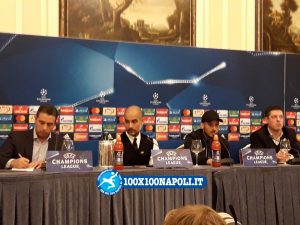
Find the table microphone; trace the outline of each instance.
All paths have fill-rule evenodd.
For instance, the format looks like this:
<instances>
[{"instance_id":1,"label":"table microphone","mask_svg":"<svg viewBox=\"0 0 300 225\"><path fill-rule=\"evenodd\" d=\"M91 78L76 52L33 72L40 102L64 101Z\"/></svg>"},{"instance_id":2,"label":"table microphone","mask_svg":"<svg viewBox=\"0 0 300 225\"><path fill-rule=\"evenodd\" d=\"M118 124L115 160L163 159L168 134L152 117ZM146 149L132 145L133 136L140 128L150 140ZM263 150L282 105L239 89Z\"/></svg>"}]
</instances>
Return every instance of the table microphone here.
<instances>
[{"instance_id":1,"label":"table microphone","mask_svg":"<svg viewBox=\"0 0 300 225\"><path fill-rule=\"evenodd\" d=\"M159 149L160 149L158 143L156 142L154 142L154 140L148 136L146 135L147 140L149 140L153 145L154 147L154 145ZM153 160L151 155L150 157L149 164L148 163L147 167L153 167Z\"/></svg>"},{"instance_id":2,"label":"table microphone","mask_svg":"<svg viewBox=\"0 0 300 225\"><path fill-rule=\"evenodd\" d=\"M55 132L55 145L54 150L57 150L57 144L59 132L57 129Z\"/></svg>"},{"instance_id":3,"label":"table microphone","mask_svg":"<svg viewBox=\"0 0 300 225\"><path fill-rule=\"evenodd\" d=\"M157 147L158 147L159 150L159 146L157 142L154 142L154 140L148 136L146 135L147 140L148 140L154 145Z\"/></svg>"},{"instance_id":4,"label":"table microphone","mask_svg":"<svg viewBox=\"0 0 300 225\"><path fill-rule=\"evenodd\" d=\"M291 149L296 151L298 155L298 157L296 158L291 159L287 161L288 164L293 165L299 165L300 163L300 153L298 149L296 148L291 148Z\"/></svg>"},{"instance_id":5,"label":"table microphone","mask_svg":"<svg viewBox=\"0 0 300 225\"><path fill-rule=\"evenodd\" d=\"M239 224L237 220L237 218L234 207L233 208L232 204L229 204L229 208L235 223L235 225Z\"/></svg>"},{"instance_id":6,"label":"table microphone","mask_svg":"<svg viewBox=\"0 0 300 225\"><path fill-rule=\"evenodd\" d=\"M226 145L222 140L222 139L223 137L225 140L225 137L223 133L221 136L222 138L221 138L219 138L220 143L223 145L228 155L228 158L221 159L221 163L222 165L226 165L230 166L230 165L234 164L234 161L231 157L231 156L230 152Z\"/></svg>"}]
</instances>

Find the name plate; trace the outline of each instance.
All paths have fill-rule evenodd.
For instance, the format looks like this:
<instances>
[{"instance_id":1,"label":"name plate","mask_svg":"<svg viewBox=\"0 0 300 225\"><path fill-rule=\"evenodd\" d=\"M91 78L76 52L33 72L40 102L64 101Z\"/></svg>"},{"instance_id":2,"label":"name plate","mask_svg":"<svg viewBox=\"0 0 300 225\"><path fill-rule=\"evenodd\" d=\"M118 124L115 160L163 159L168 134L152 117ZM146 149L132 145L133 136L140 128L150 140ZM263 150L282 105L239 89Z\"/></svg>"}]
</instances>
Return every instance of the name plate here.
<instances>
[{"instance_id":1,"label":"name plate","mask_svg":"<svg viewBox=\"0 0 300 225\"><path fill-rule=\"evenodd\" d=\"M277 159L275 149L269 148L268 149L262 148L257 148L255 149L251 148L241 149L243 161L243 165L249 167L272 167L277 165Z\"/></svg>"},{"instance_id":2,"label":"name plate","mask_svg":"<svg viewBox=\"0 0 300 225\"><path fill-rule=\"evenodd\" d=\"M159 150L155 150L151 151L151 153L153 160L153 166L156 168L167 168L174 167L178 168L179 167L188 168L193 167L193 161L192 163L191 153L189 149L161 149Z\"/></svg>"},{"instance_id":3,"label":"name plate","mask_svg":"<svg viewBox=\"0 0 300 225\"><path fill-rule=\"evenodd\" d=\"M47 157L46 170L52 172L74 172L89 171L93 169L92 156L92 152L90 151L48 151L47 153Z\"/></svg>"}]
</instances>

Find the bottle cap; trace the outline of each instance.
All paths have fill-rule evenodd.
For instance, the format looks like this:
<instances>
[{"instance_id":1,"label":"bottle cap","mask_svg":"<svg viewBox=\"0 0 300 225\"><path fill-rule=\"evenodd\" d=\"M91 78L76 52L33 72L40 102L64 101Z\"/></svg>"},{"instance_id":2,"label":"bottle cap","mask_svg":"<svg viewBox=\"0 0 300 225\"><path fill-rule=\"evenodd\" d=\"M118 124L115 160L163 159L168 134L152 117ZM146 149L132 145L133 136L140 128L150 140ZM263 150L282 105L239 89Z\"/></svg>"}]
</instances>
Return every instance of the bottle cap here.
<instances>
[{"instance_id":1,"label":"bottle cap","mask_svg":"<svg viewBox=\"0 0 300 225\"><path fill-rule=\"evenodd\" d=\"M213 141L220 141L218 139L218 135L216 133L213 138Z\"/></svg>"}]
</instances>

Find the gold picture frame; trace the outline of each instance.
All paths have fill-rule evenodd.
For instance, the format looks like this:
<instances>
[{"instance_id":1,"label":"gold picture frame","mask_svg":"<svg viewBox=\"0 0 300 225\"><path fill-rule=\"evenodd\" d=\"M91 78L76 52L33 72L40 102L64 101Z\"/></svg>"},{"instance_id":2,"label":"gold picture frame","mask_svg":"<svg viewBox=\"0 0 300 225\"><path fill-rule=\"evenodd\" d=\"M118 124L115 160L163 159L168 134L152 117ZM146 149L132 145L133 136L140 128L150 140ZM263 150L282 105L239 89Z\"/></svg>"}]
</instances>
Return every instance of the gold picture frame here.
<instances>
[{"instance_id":1,"label":"gold picture frame","mask_svg":"<svg viewBox=\"0 0 300 225\"><path fill-rule=\"evenodd\" d=\"M195 22L196 18L196 0L104 0L60 0L60 36L77 38L90 39L110 40L119 41L148 43L172 45L195 46L196 39L195 35L196 26Z\"/></svg>"},{"instance_id":2,"label":"gold picture frame","mask_svg":"<svg viewBox=\"0 0 300 225\"><path fill-rule=\"evenodd\" d=\"M256 0L256 50L266 51L287 52L300 52L300 0Z\"/></svg>"}]
</instances>

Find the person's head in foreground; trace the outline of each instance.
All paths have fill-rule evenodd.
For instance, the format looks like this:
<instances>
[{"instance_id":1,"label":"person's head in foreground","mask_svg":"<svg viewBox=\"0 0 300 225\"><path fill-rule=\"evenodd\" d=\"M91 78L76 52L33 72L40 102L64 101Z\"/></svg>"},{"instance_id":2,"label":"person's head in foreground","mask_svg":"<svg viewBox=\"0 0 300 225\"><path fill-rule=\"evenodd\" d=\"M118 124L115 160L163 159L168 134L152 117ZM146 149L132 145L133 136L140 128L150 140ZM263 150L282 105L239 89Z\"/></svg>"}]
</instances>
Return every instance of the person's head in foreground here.
<instances>
[{"instance_id":1,"label":"person's head in foreground","mask_svg":"<svg viewBox=\"0 0 300 225\"><path fill-rule=\"evenodd\" d=\"M218 214L218 213L208 206L204 205L188 205L181 208L171 210L166 214L164 222L164 225L226 225L225 221Z\"/></svg>"}]
</instances>

